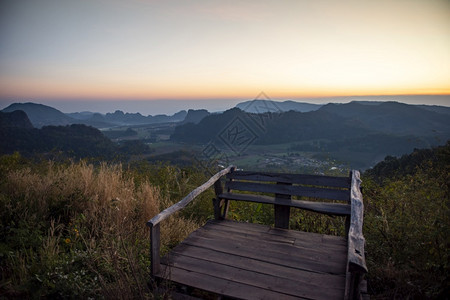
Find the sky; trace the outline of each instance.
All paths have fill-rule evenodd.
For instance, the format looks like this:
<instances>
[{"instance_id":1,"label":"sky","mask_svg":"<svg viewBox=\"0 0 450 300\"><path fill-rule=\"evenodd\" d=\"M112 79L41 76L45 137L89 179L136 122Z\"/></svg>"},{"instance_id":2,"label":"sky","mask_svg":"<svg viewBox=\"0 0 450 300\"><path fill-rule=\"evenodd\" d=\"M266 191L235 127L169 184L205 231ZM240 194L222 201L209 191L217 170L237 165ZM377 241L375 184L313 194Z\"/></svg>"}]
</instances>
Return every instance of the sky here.
<instances>
[{"instance_id":1,"label":"sky","mask_svg":"<svg viewBox=\"0 0 450 300\"><path fill-rule=\"evenodd\" d=\"M352 96L395 95L450 95L450 0L363 0L343 1L327 0L229 1L207 0L202 1L108 0L0 0L0 107L16 102L52 103L69 111L90 110L90 106L102 105L110 111L129 103L177 109L189 105L221 108L227 104L253 99L263 90L272 100L307 99L311 102L323 102L324 97L347 99ZM434 97L422 101L428 104L450 105L450 97Z\"/></svg>"}]
</instances>

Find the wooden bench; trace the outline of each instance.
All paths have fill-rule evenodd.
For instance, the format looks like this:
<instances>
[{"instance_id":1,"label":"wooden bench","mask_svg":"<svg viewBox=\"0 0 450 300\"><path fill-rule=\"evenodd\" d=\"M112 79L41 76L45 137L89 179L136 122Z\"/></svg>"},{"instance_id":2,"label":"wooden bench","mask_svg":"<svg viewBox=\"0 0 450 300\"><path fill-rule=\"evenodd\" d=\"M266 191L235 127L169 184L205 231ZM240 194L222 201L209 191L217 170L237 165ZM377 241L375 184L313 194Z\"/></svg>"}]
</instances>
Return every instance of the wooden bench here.
<instances>
[{"instance_id":1,"label":"wooden bench","mask_svg":"<svg viewBox=\"0 0 450 300\"><path fill-rule=\"evenodd\" d=\"M358 171L352 171L349 177L343 177L239 171L231 166L212 176L207 182L193 191L182 200L153 217L147 224L150 228L151 258L151 273L154 278L170 280L177 283L233 298L250 299L361 299L361 283L364 275L367 271L364 253L364 238L362 233L363 213L363 205ZM214 186L216 196L213 200L215 219L209 221L202 227L192 233L182 242L168 253L164 258L160 259L160 222L175 212L180 210L211 186ZM290 207L307 210L319 213L346 217L346 236L342 237L289 230ZM262 203L274 205L274 227L226 220L230 200ZM300 196L302 200L292 199L293 196Z\"/></svg>"}]
</instances>

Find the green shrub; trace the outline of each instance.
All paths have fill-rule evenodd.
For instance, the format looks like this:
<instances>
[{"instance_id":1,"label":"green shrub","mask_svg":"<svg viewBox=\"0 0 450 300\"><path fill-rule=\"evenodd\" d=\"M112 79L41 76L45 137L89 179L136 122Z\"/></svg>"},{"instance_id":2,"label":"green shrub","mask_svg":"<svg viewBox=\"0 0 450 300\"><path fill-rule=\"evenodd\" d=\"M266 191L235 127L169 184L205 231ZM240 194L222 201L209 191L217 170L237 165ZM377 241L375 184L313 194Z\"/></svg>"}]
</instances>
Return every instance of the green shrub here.
<instances>
[{"instance_id":1,"label":"green shrub","mask_svg":"<svg viewBox=\"0 0 450 300\"><path fill-rule=\"evenodd\" d=\"M432 170L417 169L414 175L407 175L402 178L390 180L386 179L383 184L377 184L369 178L363 179L365 205L366 209L364 224L364 232L367 244L367 260L369 271L369 286L374 294L389 298L427 298L444 297L448 293L449 279L450 216L448 196L448 174L441 173L438 177Z\"/></svg>"}]
</instances>

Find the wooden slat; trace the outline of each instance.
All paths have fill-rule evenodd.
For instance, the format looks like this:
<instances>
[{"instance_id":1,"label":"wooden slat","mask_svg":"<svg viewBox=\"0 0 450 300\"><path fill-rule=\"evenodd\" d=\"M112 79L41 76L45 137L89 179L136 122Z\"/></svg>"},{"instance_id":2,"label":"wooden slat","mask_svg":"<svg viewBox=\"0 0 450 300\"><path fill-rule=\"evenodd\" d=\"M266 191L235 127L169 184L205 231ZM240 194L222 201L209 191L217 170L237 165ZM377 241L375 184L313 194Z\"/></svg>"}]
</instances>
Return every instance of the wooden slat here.
<instances>
[{"instance_id":1,"label":"wooden slat","mask_svg":"<svg viewBox=\"0 0 450 300\"><path fill-rule=\"evenodd\" d=\"M320 213L332 215L339 215L341 216L350 215L351 209L350 205L347 204L337 203L312 202L312 201L297 200L281 199L273 197L261 195L244 194L232 193L224 193L219 195L219 198L242 201L251 202L263 203L268 204L273 204L284 205L303 209Z\"/></svg>"},{"instance_id":2,"label":"wooden slat","mask_svg":"<svg viewBox=\"0 0 450 300\"><path fill-rule=\"evenodd\" d=\"M335 252L341 252L343 253L347 251L347 242L345 238L333 236L323 235L315 233L310 233L295 231L290 231L282 229L271 228L267 231L261 232L251 230L247 230L247 225L256 225L247 223L243 224L239 222L228 221L226 222L222 222L215 224L207 224L203 229L217 232L218 236L226 236L230 234L240 234L244 236L248 239L262 239L266 242L276 242L280 244L288 244L300 248L299 251L310 251L311 248L315 251L321 250ZM267 228L268 227L260 225L258 226ZM291 234L293 233L301 233L299 234ZM244 226L237 226L241 224Z\"/></svg>"},{"instance_id":3,"label":"wooden slat","mask_svg":"<svg viewBox=\"0 0 450 300\"><path fill-rule=\"evenodd\" d=\"M203 227L202 231L205 231L214 233L218 236L228 236L230 235L239 236L248 240L254 240L258 241L262 240L265 242L270 243L287 244L299 248L299 251L308 251L311 249L314 251L339 251L343 252L347 251L347 247L344 243L345 241L334 243L322 242L322 240L317 241L306 237L296 238L298 237L289 237L283 236L276 234L270 232L260 233L253 231L239 230L239 228L228 227L226 226L216 225L212 227L212 226Z\"/></svg>"},{"instance_id":4,"label":"wooden slat","mask_svg":"<svg viewBox=\"0 0 450 300\"><path fill-rule=\"evenodd\" d=\"M233 255L226 253L209 249L182 244L171 252L173 254L180 254L191 257L202 259L206 261L216 262L222 264L241 268L245 267L246 270L252 271L265 274L276 274L278 278L295 279L300 284L316 285L318 287L323 286L323 282L327 282L327 286L333 289L344 290L345 278L342 276L338 276L329 274L309 272L304 270L292 268L270 263L265 261L239 256Z\"/></svg>"},{"instance_id":5,"label":"wooden slat","mask_svg":"<svg viewBox=\"0 0 450 300\"><path fill-rule=\"evenodd\" d=\"M162 266L171 265L157 275L162 278L168 278L172 281L230 297L245 299L289 299L293 297L300 299L342 299L345 291L347 246L343 237L333 237L312 233L299 232L283 229L272 228L262 225L224 220L211 220L193 233L184 241L173 249L162 262Z\"/></svg>"},{"instance_id":6,"label":"wooden slat","mask_svg":"<svg viewBox=\"0 0 450 300\"><path fill-rule=\"evenodd\" d=\"M308 240L297 241L297 239L291 240L287 239L283 240L279 237L269 234L258 235L254 233L247 233L236 231L222 231L220 227L214 226L215 227L202 228L191 235L193 237L198 237L216 240L225 240L234 241L243 245L250 244L263 244L261 248L277 251L292 251L293 256L304 257L315 261L319 261L324 259L338 262L340 264L345 265L345 261L341 261L342 257L346 256L347 247L341 244L331 245L333 244L316 243Z\"/></svg>"},{"instance_id":7,"label":"wooden slat","mask_svg":"<svg viewBox=\"0 0 450 300\"><path fill-rule=\"evenodd\" d=\"M170 256L170 266L173 267L207 275L218 277L223 280L245 284L249 286L261 288L265 291L271 291L292 296L314 299L335 299L343 296L344 292L344 288L332 288L320 289L318 285L312 285L304 282L300 285L296 278L281 278L275 275L252 271L247 270L245 265L241 267L230 266L230 265L204 260L201 258L194 258L177 253ZM344 283L344 279L337 276L328 276L330 281L336 278L342 283Z\"/></svg>"},{"instance_id":8,"label":"wooden slat","mask_svg":"<svg viewBox=\"0 0 450 300\"><path fill-rule=\"evenodd\" d=\"M226 187L233 190L246 191L265 193L279 194L301 196L319 198L336 200L343 201L349 201L349 191L347 190L330 189L313 187L303 186L277 185L275 184L265 183L247 182L237 181L226 182Z\"/></svg>"},{"instance_id":9,"label":"wooden slat","mask_svg":"<svg viewBox=\"0 0 450 300\"><path fill-rule=\"evenodd\" d=\"M320 255L320 253L309 251L300 251L296 248L292 247L284 247L274 246L273 244L265 243L258 244L253 242L251 243L240 242L233 239L228 240L222 239L222 240L201 236L201 232L188 237L183 243L193 246L202 247L235 255L245 255L250 258L264 260L276 264L280 264L289 267L297 268L318 273L339 274L345 273L346 253L331 253L328 255ZM339 257L331 262L331 257Z\"/></svg>"},{"instance_id":10,"label":"wooden slat","mask_svg":"<svg viewBox=\"0 0 450 300\"><path fill-rule=\"evenodd\" d=\"M169 279L175 282L186 285L191 286L218 294L243 299L255 300L260 299L299 299L299 298L255 287L231 281L223 280L217 277L172 267L169 271Z\"/></svg>"},{"instance_id":11,"label":"wooden slat","mask_svg":"<svg viewBox=\"0 0 450 300\"><path fill-rule=\"evenodd\" d=\"M332 249L333 250L317 247L317 244L309 242L305 242L297 244L282 243L271 240L267 240L262 236L251 235L235 232L228 232L225 239L224 235L220 235L221 231L216 230L198 230L190 236L193 238L207 239L212 241L216 240L219 242L225 240L231 243L239 246L258 245L260 251L284 252L286 259L290 259L296 257L321 264L325 261L325 264L340 266L344 271L346 263L345 258L347 249L344 247Z\"/></svg>"},{"instance_id":12,"label":"wooden slat","mask_svg":"<svg viewBox=\"0 0 450 300\"><path fill-rule=\"evenodd\" d=\"M245 222L236 221L228 220L222 220L218 221L214 220L208 220L205 226L207 227L212 226L225 226L235 228L239 230L248 231L253 231L262 233L270 231L271 227L262 225L260 224Z\"/></svg>"},{"instance_id":13,"label":"wooden slat","mask_svg":"<svg viewBox=\"0 0 450 300\"><path fill-rule=\"evenodd\" d=\"M280 173L262 172L240 171L235 171L227 175L227 178L242 180L258 181L275 182L279 182L310 185L323 186L333 187L350 188L351 181L349 177L340 177L326 176L316 175L294 174Z\"/></svg>"},{"instance_id":14,"label":"wooden slat","mask_svg":"<svg viewBox=\"0 0 450 300\"><path fill-rule=\"evenodd\" d=\"M224 226L228 228L231 228L245 232L253 231L275 235L281 238L292 238L302 240L310 241L316 243L320 246L324 244L333 245L338 245L347 248L347 241L344 237L327 235L317 233L273 228L259 224L257 224L242 222L227 220L220 221L210 220L205 226L204 228L207 228L211 226Z\"/></svg>"}]
</instances>

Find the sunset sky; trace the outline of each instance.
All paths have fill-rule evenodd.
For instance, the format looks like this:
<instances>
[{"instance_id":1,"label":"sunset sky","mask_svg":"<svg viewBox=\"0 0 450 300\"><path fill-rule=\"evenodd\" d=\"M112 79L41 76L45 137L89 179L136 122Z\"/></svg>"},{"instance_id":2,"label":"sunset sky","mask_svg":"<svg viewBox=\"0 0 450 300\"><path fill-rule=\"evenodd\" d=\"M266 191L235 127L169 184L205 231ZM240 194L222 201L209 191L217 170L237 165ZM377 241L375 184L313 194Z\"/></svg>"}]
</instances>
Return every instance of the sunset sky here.
<instances>
[{"instance_id":1,"label":"sunset sky","mask_svg":"<svg viewBox=\"0 0 450 300\"><path fill-rule=\"evenodd\" d=\"M262 90L273 99L299 99L305 97L322 97L359 95L450 94L450 1L424 0L337 1L333 0L253 1L220 1L86 0L0 0L0 98L2 102L96 100L192 100L225 99L234 101L252 99Z\"/></svg>"}]
</instances>

